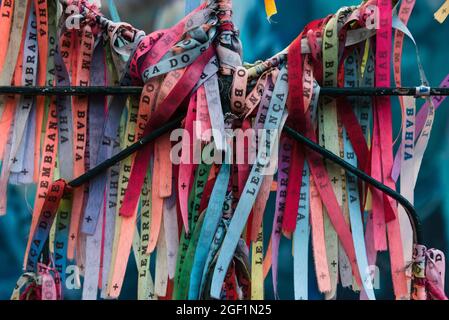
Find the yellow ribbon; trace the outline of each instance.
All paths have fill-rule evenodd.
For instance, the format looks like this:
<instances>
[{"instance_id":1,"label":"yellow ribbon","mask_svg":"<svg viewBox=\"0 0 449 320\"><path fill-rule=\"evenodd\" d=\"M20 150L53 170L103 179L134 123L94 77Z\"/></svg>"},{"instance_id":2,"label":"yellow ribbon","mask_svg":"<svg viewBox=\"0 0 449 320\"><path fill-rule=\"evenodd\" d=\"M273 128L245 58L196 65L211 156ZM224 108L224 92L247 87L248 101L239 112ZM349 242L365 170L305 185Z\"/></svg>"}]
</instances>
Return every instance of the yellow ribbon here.
<instances>
[{"instance_id":1,"label":"yellow ribbon","mask_svg":"<svg viewBox=\"0 0 449 320\"><path fill-rule=\"evenodd\" d=\"M440 23L443 23L448 16L449 14L449 0L446 0L446 1L434 15L435 19Z\"/></svg>"}]
</instances>

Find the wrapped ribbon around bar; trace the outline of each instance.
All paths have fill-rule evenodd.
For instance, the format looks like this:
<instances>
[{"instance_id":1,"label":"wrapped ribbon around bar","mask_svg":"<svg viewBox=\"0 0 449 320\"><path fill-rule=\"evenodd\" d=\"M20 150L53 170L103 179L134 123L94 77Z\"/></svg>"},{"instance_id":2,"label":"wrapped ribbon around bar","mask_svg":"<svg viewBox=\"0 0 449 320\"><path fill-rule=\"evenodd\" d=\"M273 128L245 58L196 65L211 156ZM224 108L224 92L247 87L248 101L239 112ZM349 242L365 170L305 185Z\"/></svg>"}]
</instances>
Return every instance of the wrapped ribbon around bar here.
<instances>
[{"instance_id":1,"label":"wrapped ribbon around bar","mask_svg":"<svg viewBox=\"0 0 449 320\"><path fill-rule=\"evenodd\" d=\"M405 35L416 44L407 26L415 1L404 1L395 9L390 0L370 0L309 23L287 49L266 61L249 64L242 61L242 44L232 20L233 0L186 1L186 17L170 28L148 34L120 21L116 7L109 1L113 22L102 16L100 3L81 0L63 0L63 15L57 16L56 1L17 0L0 2L0 29L8 38L0 44L0 86L25 86L28 93L17 99L13 94L0 98L0 153L2 161L0 184L0 214L7 213L6 189L9 184L38 184L22 277L18 281L11 299L63 299L67 268L76 265L75 284L79 285L84 277L82 299L96 299L100 289L102 299L119 299L131 251L138 266L138 299L264 299L267 293L263 283L271 268L275 298L280 298L278 290L279 264L292 264L295 299L308 299L308 258L311 245L318 288L326 299L336 299L338 284L360 293L361 299L375 299L375 265L378 252L389 250L394 294L397 299L444 299L444 253L422 246L418 220L413 208L414 187L432 128L435 110L443 101L429 98L439 90L430 88L416 50L422 85L407 91L400 90L402 45ZM410 95L399 99L403 112L402 142L399 154L393 158L391 103L386 90L393 95ZM278 261L282 236L292 241L292 260ZM269 195L275 200L274 221L266 224ZM277 12L275 2L264 0L268 19ZM397 89L389 88L392 55ZM374 29L372 23L377 17L373 5L379 8L380 29ZM36 85L53 87L35 98ZM418 98L427 99L416 117ZM400 195L396 190L395 181L401 176ZM340 90L347 96L331 96ZM78 11L70 16L68 8ZM89 94L102 88L99 95ZM395 46L390 45L395 32Z\"/></svg>"}]
</instances>

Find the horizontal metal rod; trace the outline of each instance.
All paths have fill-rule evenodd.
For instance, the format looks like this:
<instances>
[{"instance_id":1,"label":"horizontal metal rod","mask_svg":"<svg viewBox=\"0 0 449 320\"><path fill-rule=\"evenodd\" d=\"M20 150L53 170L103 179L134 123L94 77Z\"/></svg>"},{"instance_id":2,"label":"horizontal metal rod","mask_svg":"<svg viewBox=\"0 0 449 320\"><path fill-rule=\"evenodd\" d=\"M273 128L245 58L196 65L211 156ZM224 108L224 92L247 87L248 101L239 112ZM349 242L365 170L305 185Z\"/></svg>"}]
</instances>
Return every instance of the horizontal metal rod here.
<instances>
[{"instance_id":1,"label":"horizontal metal rod","mask_svg":"<svg viewBox=\"0 0 449 320\"><path fill-rule=\"evenodd\" d=\"M72 96L81 95L140 95L143 88L138 86L128 86L130 87L114 86L64 87L43 87L35 86L31 87L17 86L0 86L0 95L9 95L13 94L24 95L42 95L46 96L57 95L68 95ZM333 96L416 96L417 92L417 87L391 88L370 87L346 88L323 87L320 90L320 95ZM428 95L433 96L449 96L449 88L431 88Z\"/></svg>"},{"instance_id":2,"label":"horizontal metal rod","mask_svg":"<svg viewBox=\"0 0 449 320\"><path fill-rule=\"evenodd\" d=\"M328 150L315 143L288 126L284 126L284 132L313 151L319 153L322 157L335 163L356 176L363 181L371 185L400 203L404 207L412 225L414 233L414 239L415 243L421 243L422 237L419 218L413 205L399 193L378 181L361 170L353 166ZM186 114L179 116L157 129L134 144L89 170L84 174L73 180L68 183L71 187L76 188L88 182L114 165L128 157L142 148L147 144L153 141L164 134L179 127Z\"/></svg>"}]
</instances>

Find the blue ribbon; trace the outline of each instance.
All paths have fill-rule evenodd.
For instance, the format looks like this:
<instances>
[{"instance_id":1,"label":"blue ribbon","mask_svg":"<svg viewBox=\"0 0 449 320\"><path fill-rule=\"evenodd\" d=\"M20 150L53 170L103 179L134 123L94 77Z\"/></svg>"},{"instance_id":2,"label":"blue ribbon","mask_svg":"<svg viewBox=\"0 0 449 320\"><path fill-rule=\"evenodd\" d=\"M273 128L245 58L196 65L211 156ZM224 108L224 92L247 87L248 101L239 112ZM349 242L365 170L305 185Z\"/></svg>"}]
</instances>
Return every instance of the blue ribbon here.
<instances>
[{"instance_id":1,"label":"blue ribbon","mask_svg":"<svg viewBox=\"0 0 449 320\"><path fill-rule=\"evenodd\" d=\"M213 189L206 212L197 247L194 258L194 261L191 274L189 292L189 300L194 300L198 299L203 273L211 245L222 216L222 212L229 181L231 165L224 163L221 168Z\"/></svg>"}]
</instances>

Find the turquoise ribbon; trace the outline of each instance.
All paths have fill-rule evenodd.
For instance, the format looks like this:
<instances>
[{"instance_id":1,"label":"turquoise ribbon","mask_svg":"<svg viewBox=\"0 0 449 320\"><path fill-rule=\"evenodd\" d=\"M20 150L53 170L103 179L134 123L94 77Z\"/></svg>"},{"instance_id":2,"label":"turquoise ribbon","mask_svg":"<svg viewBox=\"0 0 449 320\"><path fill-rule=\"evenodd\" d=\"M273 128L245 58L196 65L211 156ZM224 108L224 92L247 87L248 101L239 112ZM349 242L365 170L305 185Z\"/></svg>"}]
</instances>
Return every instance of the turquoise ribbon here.
<instances>
[{"instance_id":1,"label":"turquoise ribbon","mask_svg":"<svg viewBox=\"0 0 449 320\"><path fill-rule=\"evenodd\" d=\"M355 250L359 272L362 278L362 285L367 295L370 300L375 300L375 297L371 280L364 238L364 230L362 218L360 211L360 200L356 175L346 172L347 181L348 203L351 227ZM345 129L343 130L344 148L344 160L356 167L357 165L357 158L354 151Z\"/></svg>"},{"instance_id":2,"label":"turquoise ribbon","mask_svg":"<svg viewBox=\"0 0 449 320\"><path fill-rule=\"evenodd\" d=\"M293 236L294 262L294 295L296 300L308 300L308 260L309 254L308 254L310 234L310 179L310 173L307 161L305 161L304 164L302 184L300 194L300 200L299 204L296 228Z\"/></svg>"},{"instance_id":3,"label":"turquoise ribbon","mask_svg":"<svg viewBox=\"0 0 449 320\"><path fill-rule=\"evenodd\" d=\"M213 189L206 212L197 247L194 258L194 261L191 274L188 300L197 300L199 294L203 272L213 239L222 217L222 212L229 181L231 168L230 164L224 163L221 168Z\"/></svg>"}]
</instances>

